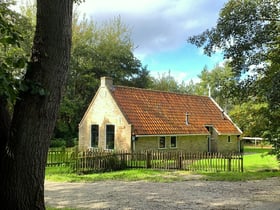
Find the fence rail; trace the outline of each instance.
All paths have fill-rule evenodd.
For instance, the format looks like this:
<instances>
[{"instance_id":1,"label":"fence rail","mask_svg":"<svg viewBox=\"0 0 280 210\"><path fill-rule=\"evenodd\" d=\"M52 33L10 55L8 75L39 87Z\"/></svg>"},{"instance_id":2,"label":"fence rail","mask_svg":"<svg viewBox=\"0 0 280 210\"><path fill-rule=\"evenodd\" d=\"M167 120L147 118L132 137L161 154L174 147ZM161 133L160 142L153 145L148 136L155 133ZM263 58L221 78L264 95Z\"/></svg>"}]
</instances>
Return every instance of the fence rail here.
<instances>
[{"instance_id":1,"label":"fence rail","mask_svg":"<svg viewBox=\"0 0 280 210\"><path fill-rule=\"evenodd\" d=\"M124 152L100 151L88 151L84 152L66 151L49 151L47 166L71 165L77 173L86 173L117 170L128 168L139 168L162 169L170 169L194 171L211 171L215 172L224 171L232 171L243 172L243 155L238 153L239 154L231 153L227 154L219 153L191 153L183 151L148 151L132 153Z\"/></svg>"},{"instance_id":2,"label":"fence rail","mask_svg":"<svg viewBox=\"0 0 280 210\"><path fill-rule=\"evenodd\" d=\"M67 165L67 166L74 162L75 162L76 158L76 153L74 151L56 150L50 150L49 152L48 150L48 155L47 162L46 166L58 166Z\"/></svg>"}]
</instances>

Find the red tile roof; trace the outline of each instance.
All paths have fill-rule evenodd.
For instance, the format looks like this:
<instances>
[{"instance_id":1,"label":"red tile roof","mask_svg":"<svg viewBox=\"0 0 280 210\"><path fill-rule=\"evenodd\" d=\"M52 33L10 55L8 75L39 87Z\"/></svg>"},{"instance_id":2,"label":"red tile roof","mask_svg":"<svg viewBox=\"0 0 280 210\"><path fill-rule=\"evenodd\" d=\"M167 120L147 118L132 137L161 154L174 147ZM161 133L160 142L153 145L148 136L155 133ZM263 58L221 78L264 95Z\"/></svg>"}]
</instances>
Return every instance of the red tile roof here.
<instances>
[{"instance_id":1,"label":"red tile roof","mask_svg":"<svg viewBox=\"0 0 280 210\"><path fill-rule=\"evenodd\" d=\"M175 135L186 134L209 134L205 126L207 125L211 125L221 134L241 134L239 129L235 126L227 116L224 116L221 110L210 97L200 96L158 91L120 86L115 86L111 89L111 93L121 110L124 114L129 123L133 125L136 135L170 135L177 134ZM186 112L188 115L189 122L186 126Z\"/></svg>"}]
</instances>

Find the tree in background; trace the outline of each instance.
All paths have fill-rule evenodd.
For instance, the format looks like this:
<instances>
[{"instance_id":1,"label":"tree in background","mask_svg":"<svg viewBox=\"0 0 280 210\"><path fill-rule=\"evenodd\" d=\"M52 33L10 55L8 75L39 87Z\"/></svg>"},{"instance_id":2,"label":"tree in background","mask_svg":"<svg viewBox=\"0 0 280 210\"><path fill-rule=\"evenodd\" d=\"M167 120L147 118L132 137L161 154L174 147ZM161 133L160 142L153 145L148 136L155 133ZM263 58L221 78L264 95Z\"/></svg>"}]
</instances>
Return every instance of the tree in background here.
<instances>
[{"instance_id":1,"label":"tree in background","mask_svg":"<svg viewBox=\"0 0 280 210\"><path fill-rule=\"evenodd\" d=\"M162 74L158 74L158 78L153 78L153 82L151 88L155 90L166 91L175 92L179 92L179 87L177 83L177 82L173 76L171 76L171 72L169 70L168 74L164 73Z\"/></svg>"},{"instance_id":2,"label":"tree in background","mask_svg":"<svg viewBox=\"0 0 280 210\"><path fill-rule=\"evenodd\" d=\"M21 16L10 10L8 4L1 2L0 7L0 26L1 35L0 39L1 53L3 60L1 58L1 70L0 77L5 83L1 83L0 100L0 135L1 139L0 144L0 187L1 185L0 197L1 201L7 210L22 209L45 209L44 200L44 183L45 167L50 140L54 128L57 115L63 87L66 81L66 77L69 66L71 43L72 10L73 0L47 1L37 0L37 20L36 29L31 56L26 69L22 70L25 65L25 59L11 56L8 52L20 46L20 40L22 40L22 34L17 29L17 17ZM20 69L20 74L14 74L12 69ZM14 106L7 107L11 100Z\"/></svg>"},{"instance_id":3,"label":"tree in background","mask_svg":"<svg viewBox=\"0 0 280 210\"><path fill-rule=\"evenodd\" d=\"M131 34L129 28L121 22L121 17L114 18L106 22L97 24L91 18L90 20L85 17L79 19L79 14L75 11L73 21L73 42L72 47L70 68L67 85L61 105L58 119L54 135L55 139L68 139L67 146L73 146L73 139L77 138L78 130L78 124L97 90L99 86L100 77L105 76L109 76L113 78L115 84L126 85L143 88L148 87L151 83L151 79L147 67L143 67L140 61L133 55L134 46L131 40Z\"/></svg>"},{"instance_id":4,"label":"tree in background","mask_svg":"<svg viewBox=\"0 0 280 210\"><path fill-rule=\"evenodd\" d=\"M280 126L279 118L280 101L279 92L280 70L279 72L280 62L279 54L280 34L280 15L279 0L229 0L221 11L216 27L209 29L197 36L190 37L188 41L199 47L204 47L204 51L207 55L211 55L217 49L223 50L225 58L229 59L235 76L239 81L239 88L235 91L242 99L249 98L262 102L267 102L268 104L269 129L264 128L263 132L271 141L274 146L275 151L280 158L280 145L279 130Z\"/></svg>"},{"instance_id":5,"label":"tree in background","mask_svg":"<svg viewBox=\"0 0 280 210\"><path fill-rule=\"evenodd\" d=\"M209 95L209 91L211 96L225 111L229 111L234 103L236 103L236 101L234 97L231 93L231 89L235 89L237 81L236 80L233 73L231 68L228 64L227 61L224 65L217 65L211 70L209 70L206 66L198 76L200 80L201 81L196 84L195 92L196 94L201 95Z\"/></svg>"},{"instance_id":6,"label":"tree in background","mask_svg":"<svg viewBox=\"0 0 280 210\"><path fill-rule=\"evenodd\" d=\"M250 102L243 102L245 103L235 105L230 111L229 114L233 120L233 121L238 123L239 128L243 131L243 135L246 136L256 137L263 136L263 132L268 129L269 121L268 112L267 114L268 108L267 110L268 104L266 103L257 103L253 101L248 101Z\"/></svg>"},{"instance_id":7,"label":"tree in background","mask_svg":"<svg viewBox=\"0 0 280 210\"><path fill-rule=\"evenodd\" d=\"M27 18L17 13L10 10L11 3L9 1L0 3L1 16L0 17L0 29L1 33L0 42L0 83L0 94L2 103L0 103L0 106L5 106L5 101L9 103L10 110L15 102L20 84L22 78L25 73L26 62L30 56L32 40L32 35L33 27L30 22Z\"/></svg>"}]
</instances>

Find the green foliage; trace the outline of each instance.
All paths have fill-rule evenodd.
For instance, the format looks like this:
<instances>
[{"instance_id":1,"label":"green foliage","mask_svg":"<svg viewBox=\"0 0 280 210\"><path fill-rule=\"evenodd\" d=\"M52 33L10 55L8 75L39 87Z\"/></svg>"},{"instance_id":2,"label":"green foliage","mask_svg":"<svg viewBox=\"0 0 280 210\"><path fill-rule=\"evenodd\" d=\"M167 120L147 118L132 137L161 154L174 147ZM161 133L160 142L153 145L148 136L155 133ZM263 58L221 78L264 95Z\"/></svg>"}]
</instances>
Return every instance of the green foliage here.
<instances>
[{"instance_id":1,"label":"green foliage","mask_svg":"<svg viewBox=\"0 0 280 210\"><path fill-rule=\"evenodd\" d=\"M126 167L126 162L122 162L118 157L118 156L114 154L110 156L109 156L107 160L108 164L108 168L106 168L110 171L113 171L125 169Z\"/></svg>"},{"instance_id":2,"label":"green foliage","mask_svg":"<svg viewBox=\"0 0 280 210\"><path fill-rule=\"evenodd\" d=\"M54 147L55 148L60 147L58 148L65 147L66 147L66 141L63 139L51 139L51 142L50 147Z\"/></svg>"},{"instance_id":3,"label":"green foliage","mask_svg":"<svg viewBox=\"0 0 280 210\"><path fill-rule=\"evenodd\" d=\"M243 71L248 71L250 66L254 65L255 70L259 69L258 65L268 60L268 52L278 47L279 42L278 37L279 39L279 4L278 0L229 0L220 12L220 16L217 23L216 27L205 31L201 35L190 37L188 41L200 47L204 46L204 50L207 55L211 55L216 49L223 49L225 58L232 59L231 63L235 71L239 74Z\"/></svg>"},{"instance_id":4,"label":"green foliage","mask_svg":"<svg viewBox=\"0 0 280 210\"><path fill-rule=\"evenodd\" d=\"M268 104L266 103L259 103L252 101L248 101L250 102L246 102L239 105L235 105L231 110L229 114L232 118L234 122L236 122L239 127L243 132L244 137L245 136L254 136L259 137L263 136L264 132L269 129L268 127L269 123L269 119L267 115L268 111Z\"/></svg>"},{"instance_id":5,"label":"green foliage","mask_svg":"<svg viewBox=\"0 0 280 210\"><path fill-rule=\"evenodd\" d=\"M217 24L214 28L206 30L202 34L188 38L188 41L199 47L203 47L206 54L210 55L218 49L223 51L224 57L230 60L230 65L232 66L234 75L239 82L238 88L232 90L244 101L252 100L257 103L268 102L268 108L266 116L269 123L262 130L274 146L274 152L280 157L279 119L280 107L279 87L280 75L280 60L279 56L280 48L280 15L279 0L229 0L221 11Z\"/></svg>"},{"instance_id":6,"label":"green foliage","mask_svg":"<svg viewBox=\"0 0 280 210\"><path fill-rule=\"evenodd\" d=\"M0 7L0 97L1 97L8 101L8 104L11 109L18 95L19 90L23 88L22 79L24 76L27 63L31 50L31 45L34 32L34 28L32 24L27 17L16 12L10 9L14 2L11 1L7 1L5 2L1 2ZM38 92L42 94L42 90Z\"/></svg>"},{"instance_id":7,"label":"green foliage","mask_svg":"<svg viewBox=\"0 0 280 210\"><path fill-rule=\"evenodd\" d=\"M168 74L167 76L164 72L161 76L159 73L158 78L153 78L153 82L151 88L155 90L167 91L174 92L178 92L179 87L175 79L171 75L169 70Z\"/></svg>"},{"instance_id":8,"label":"green foliage","mask_svg":"<svg viewBox=\"0 0 280 210\"><path fill-rule=\"evenodd\" d=\"M23 40L22 32L17 29L19 29L17 25L23 18L17 13L8 8L11 6L11 3L6 3L4 2L0 4L0 66L0 96L5 97L12 104L15 100L17 96L17 88L20 82L20 78L22 70L25 66L27 60L25 56L23 51L20 46Z\"/></svg>"},{"instance_id":9,"label":"green foliage","mask_svg":"<svg viewBox=\"0 0 280 210\"><path fill-rule=\"evenodd\" d=\"M54 138L60 138L69 139L77 137L78 129L78 124L97 90L99 86L100 77L105 76L109 76L113 78L115 84L127 85L131 86L144 87L148 86L150 80L149 72L146 67L142 67L141 63L133 54L134 47L130 37L131 36L129 28L121 22L120 16L101 24L97 24L91 18L90 20L85 17L80 18L78 13L74 13L73 26L72 48L70 68L66 90L61 104L60 111L55 130Z\"/></svg>"},{"instance_id":10,"label":"green foliage","mask_svg":"<svg viewBox=\"0 0 280 210\"><path fill-rule=\"evenodd\" d=\"M212 70L208 70L206 66L198 77L200 78L200 82L196 84L196 94L201 95L207 95L210 87L210 91L211 97L215 99L219 105L225 109L225 110L229 110L235 102L236 101L234 97L231 93L231 90L236 88L237 82L235 78L231 68L228 63L225 63L224 66L220 66L216 65Z\"/></svg>"}]
</instances>

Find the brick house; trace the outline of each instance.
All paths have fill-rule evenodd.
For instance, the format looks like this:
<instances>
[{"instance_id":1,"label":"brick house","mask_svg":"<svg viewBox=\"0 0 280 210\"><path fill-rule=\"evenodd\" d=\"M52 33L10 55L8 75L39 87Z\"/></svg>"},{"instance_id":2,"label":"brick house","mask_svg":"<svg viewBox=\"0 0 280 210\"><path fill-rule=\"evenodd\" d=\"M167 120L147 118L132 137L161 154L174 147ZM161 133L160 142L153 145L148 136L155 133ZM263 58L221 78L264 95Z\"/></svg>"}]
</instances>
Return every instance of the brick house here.
<instances>
[{"instance_id":1,"label":"brick house","mask_svg":"<svg viewBox=\"0 0 280 210\"><path fill-rule=\"evenodd\" d=\"M168 149L177 150L184 150L192 152L241 152L240 136L242 132L223 111L215 101L209 97L167 92L120 86L114 86L111 78L107 77L102 77L100 86L83 117L79 125L79 148L82 150L90 148L96 148L120 150L131 151L152 150L164 150Z\"/></svg>"}]
</instances>

